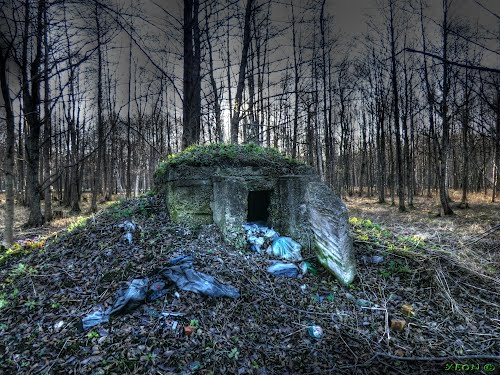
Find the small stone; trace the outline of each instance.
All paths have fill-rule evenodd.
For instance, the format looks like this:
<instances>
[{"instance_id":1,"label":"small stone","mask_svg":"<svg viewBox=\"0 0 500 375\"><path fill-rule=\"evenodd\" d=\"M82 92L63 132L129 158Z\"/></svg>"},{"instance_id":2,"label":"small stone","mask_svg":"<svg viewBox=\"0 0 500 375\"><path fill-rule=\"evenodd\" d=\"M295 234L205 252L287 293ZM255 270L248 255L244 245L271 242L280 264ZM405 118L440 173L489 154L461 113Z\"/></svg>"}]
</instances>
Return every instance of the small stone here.
<instances>
[{"instance_id":1,"label":"small stone","mask_svg":"<svg viewBox=\"0 0 500 375\"><path fill-rule=\"evenodd\" d=\"M390 328L395 331L402 332L404 329L406 325L406 321L405 320L395 319L391 319L390 324Z\"/></svg>"},{"instance_id":2,"label":"small stone","mask_svg":"<svg viewBox=\"0 0 500 375\"><path fill-rule=\"evenodd\" d=\"M394 350L396 351L394 352L396 356L403 357L404 357L404 353L405 354L403 350L399 349L396 349L398 350Z\"/></svg>"},{"instance_id":3,"label":"small stone","mask_svg":"<svg viewBox=\"0 0 500 375\"><path fill-rule=\"evenodd\" d=\"M410 317L415 315L415 313L412 305L407 304L403 304L401 307L401 312L405 314L405 315Z\"/></svg>"}]
</instances>

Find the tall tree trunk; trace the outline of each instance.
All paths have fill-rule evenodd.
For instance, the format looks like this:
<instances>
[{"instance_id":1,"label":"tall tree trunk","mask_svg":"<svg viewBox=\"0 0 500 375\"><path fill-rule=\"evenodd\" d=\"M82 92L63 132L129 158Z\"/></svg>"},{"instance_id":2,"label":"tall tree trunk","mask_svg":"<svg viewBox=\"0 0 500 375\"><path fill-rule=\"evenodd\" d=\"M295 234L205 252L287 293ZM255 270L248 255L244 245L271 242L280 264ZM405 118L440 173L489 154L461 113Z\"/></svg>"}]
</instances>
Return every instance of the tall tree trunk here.
<instances>
[{"instance_id":1,"label":"tall tree trunk","mask_svg":"<svg viewBox=\"0 0 500 375\"><path fill-rule=\"evenodd\" d=\"M15 126L14 114L10 92L9 84L7 80L7 67L11 46L4 49L3 44L0 48L0 86L2 94L6 116L6 150L4 162L5 186L6 196L4 233L3 244L7 249L12 245L13 241L14 207L14 156Z\"/></svg>"},{"instance_id":2,"label":"tall tree trunk","mask_svg":"<svg viewBox=\"0 0 500 375\"><path fill-rule=\"evenodd\" d=\"M404 183L402 154L401 147L401 138L399 120L400 120L399 105L399 99L397 79L396 60L396 54L394 16L394 0L390 0L390 23L391 45L391 73L392 87L394 99L394 117L395 139L396 153L397 185L399 210L401 212L406 211L405 202Z\"/></svg>"},{"instance_id":3,"label":"tall tree trunk","mask_svg":"<svg viewBox=\"0 0 500 375\"><path fill-rule=\"evenodd\" d=\"M492 202L495 202L496 197L498 193L498 191L500 184L500 87L497 85L496 92L496 117L495 136L494 145L495 143L494 152L494 168L492 196Z\"/></svg>"},{"instance_id":4,"label":"tall tree trunk","mask_svg":"<svg viewBox=\"0 0 500 375\"><path fill-rule=\"evenodd\" d=\"M441 142L439 156L439 192L441 207L444 215L453 215L453 211L449 203L447 184L448 172L447 166L450 143L449 135L450 129L448 110L449 80L449 66L447 58L448 54L448 37L449 33L448 16L449 7L448 0L443 0L443 23L442 28L443 36L443 92L441 106L442 127Z\"/></svg>"},{"instance_id":5,"label":"tall tree trunk","mask_svg":"<svg viewBox=\"0 0 500 375\"><path fill-rule=\"evenodd\" d=\"M28 76L28 46L30 38L29 36L30 14L30 3L26 1L25 8L25 30L23 42L22 82L23 92L24 113L28 127L27 132L26 154L27 170L27 194L29 205L29 217L27 225L33 227L42 225L44 221L41 209L40 198L40 186L38 178L40 159L40 136L41 130L40 107L40 87L41 77L40 72L42 51L43 31L43 13L45 9L45 0L39 0L36 21L36 37L34 57L29 66L30 73ZM31 85L31 94L29 88Z\"/></svg>"},{"instance_id":6,"label":"tall tree trunk","mask_svg":"<svg viewBox=\"0 0 500 375\"><path fill-rule=\"evenodd\" d=\"M103 167L105 160L104 135L103 112L102 104L103 99L102 74L102 53L102 44L101 40L102 34L101 26L99 16L99 9L97 1L95 7L95 15L97 38L97 55L98 59L97 74L97 131L98 135L97 152L97 159L95 164L93 190L92 194L91 211L96 212L97 210L97 194L102 193L103 185Z\"/></svg>"},{"instance_id":7,"label":"tall tree trunk","mask_svg":"<svg viewBox=\"0 0 500 375\"><path fill-rule=\"evenodd\" d=\"M200 36L198 18L199 0L184 0L184 34L183 38L184 43L183 88L184 95L183 102L183 121L182 148L184 149L191 145L199 142L200 134L201 99L200 94L201 89L200 78Z\"/></svg>"},{"instance_id":8,"label":"tall tree trunk","mask_svg":"<svg viewBox=\"0 0 500 375\"><path fill-rule=\"evenodd\" d=\"M43 178L45 186L44 195L44 215L46 221L52 221L52 199L50 177L51 172L50 163L51 135L51 121L50 96L49 65L48 29L47 12L45 8L44 13L44 89L44 138L43 153L44 163Z\"/></svg>"},{"instance_id":9,"label":"tall tree trunk","mask_svg":"<svg viewBox=\"0 0 500 375\"><path fill-rule=\"evenodd\" d=\"M291 0L290 5L291 5L292 21L292 36L293 48L294 70L294 118L293 122L292 145L292 158L296 158L298 154L298 123L299 101L299 90L300 68L297 53L298 45L297 47L296 26L295 15L294 11L293 0Z\"/></svg>"},{"instance_id":10,"label":"tall tree trunk","mask_svg":"<svg viewBox=\"0 0 500 375\"><path fill-rule=\"evenodd\" d=\"M213 53L212 45L211 41L211 37L209 33L209 29L208 22L206 22L206 28L205 30L207 41L209 60L209 70L210 82L212 90L214 104L215 124L215 139L217 143L223 143L223 133L221 115L221 108L218 90L214 74ZM208 8L206 8L206 17L208 20Z\"/></svg>"},{"instance_id":11,"label":"tall tree trunk","mask_svg":"<svg viewBox=\"0 0 500 375\"><path fill-rule=\"evenodd\" d=\"M230 121L231 143L236 144L238 143L239 124L244 86L246 69L248 57L248 51L251 40L250 28L251 30L251 17L253 9L253 4L255 0L247 0L247 3L245 11L244 30L242 53L240 63L237 89L235 99L233 114Z\"/></svg>"}]
</instances>

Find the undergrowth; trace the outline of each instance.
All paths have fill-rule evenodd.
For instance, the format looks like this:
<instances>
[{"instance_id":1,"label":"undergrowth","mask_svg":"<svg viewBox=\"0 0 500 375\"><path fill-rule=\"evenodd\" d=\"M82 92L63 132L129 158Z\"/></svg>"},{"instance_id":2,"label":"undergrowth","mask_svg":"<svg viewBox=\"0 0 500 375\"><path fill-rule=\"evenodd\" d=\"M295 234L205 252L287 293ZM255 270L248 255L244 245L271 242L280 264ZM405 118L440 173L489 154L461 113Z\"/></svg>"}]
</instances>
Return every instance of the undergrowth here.
<instances>
[{"instance_id":1,"label":"undergrowth","mask_svg":"<svg viewBox=\"0 0 500 375\"><path fill-rule=\"evenodd\" d=\"M17 257L21 256L26 255L32 252L32 251L41 249L44 245L47 238L47 236L38 238L38 237L31 239L17 240L12 246L0 255L0 266L4 264L13 257Z\"/></svg>"},{"instance_id":2,"label":"undergrowth","mask_svg":"<svg viewBox=\"0 0 500 375\"><path fill-rule=\"evenodd\" d=\"M194 145L177 154L168 155L158 166L157 174L162 174L170 167L186 165L193 166L212 166L219 165L242 166L251 166L272 165L292 168L302 166L302 163L285 155L276 149L272 148L265 148L252 143L243 145L231 144L220 144Z\"/></svg>"},{"instance_id":3,"label":"undergrowth","mask_svg":"<svg viewBox=\"0 0 500 375\"><path fill-rule=\"evenodd\" d=\"M369 249L376 247L380 247L385 249L388 251L400 251L404 252L415 251L426 249L439 250L438 246L427 241L423 237L416 235L407 236L397 235L368 219L361 219L354 217L352 217L348 220L352 227L355 241L367 244Z\"/></svg>"}]
</instances>

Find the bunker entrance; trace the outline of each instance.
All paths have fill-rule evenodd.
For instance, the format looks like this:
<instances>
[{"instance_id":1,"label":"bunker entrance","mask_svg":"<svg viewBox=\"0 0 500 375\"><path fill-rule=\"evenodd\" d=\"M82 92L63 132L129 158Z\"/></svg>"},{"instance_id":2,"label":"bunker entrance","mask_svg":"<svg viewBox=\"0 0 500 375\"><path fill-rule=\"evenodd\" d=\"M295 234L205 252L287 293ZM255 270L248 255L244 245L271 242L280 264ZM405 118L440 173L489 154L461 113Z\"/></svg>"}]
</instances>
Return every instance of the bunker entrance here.
<instances>
[{"instance_id":1,"label":"bunker entrance","mask_svg":"<svg viewBox=\"0 0 500 375\"><path fill-rule=\"evenodd\" d=\"M248 196L247 222L258 222L263 224L267 224L269 216L269 208L270 202L271 190L260 190L258 191L249 191Z\"/></svg>"}]
</instances>

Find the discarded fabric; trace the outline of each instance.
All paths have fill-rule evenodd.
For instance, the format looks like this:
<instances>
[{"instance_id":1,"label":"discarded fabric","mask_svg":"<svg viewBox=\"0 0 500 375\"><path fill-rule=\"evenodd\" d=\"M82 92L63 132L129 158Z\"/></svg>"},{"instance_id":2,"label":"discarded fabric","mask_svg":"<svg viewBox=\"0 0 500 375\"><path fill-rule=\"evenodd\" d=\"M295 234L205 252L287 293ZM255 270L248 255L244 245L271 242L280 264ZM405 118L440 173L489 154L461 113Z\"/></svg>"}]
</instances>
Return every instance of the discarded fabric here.
<instances>
[{"instance_id":1,"label":"discarded fabric","mask_svg":"<svg viewBox=\"0 0 500 375\"><path fill-rule=\"evenodd\" d=\"M120 289L116 294L115 301L111 307L104 311L101 306L97 311L92 312L82 319L82 328L84 330L104 322L108 322L111 314L121 310L130 302L140 302L145 300L146 296L147 287L149 280L146 278L142 279L134 279L126 290Z\"/></svg>"},{"instance_id":2,"label":"discarded fabric","mask_svg":"<svg viewBox=\"0 0 500 375\"><path fill-rule=\"evenodd\" d=\"M169 289L165 288L166 284L165 282L159 281L158 282L154 282L149 288L149 293L148 300L151 301L157 300L167 294L168 290Z\"/></svg>"},{"instance_id":3,"label":"discarded fabric","mask_svg":"<svg viewBox=\"0 0 500 375\"><path fill-rule=\"evenodd\" d=\"M214 297L225 297L238 298L240 295L238 289L221 283L216 280L211 276L197 271L193 269L193 258L190 256L181 256L169 262L170 265L161 271L161 275L175 283L180 289Z\"/></svg>"},{"instance_id":4,"label":"discarded fabric","mask_svg":"<svg viewBox=\"0 0 500 375\"><path fill-rule=\"evenodd\" d=\"M268 267L267 270L270 273L276 276L287 277L293 278L297 277L299 272L299 268L297 266L293 264L285 263L278 262Z\"/></svg>"},{"instance_id":5,"label":"discarded fabric","mask_svg":"<svg viewBox=\"0 0 500 375\"><path fill-rule=\"evenodd\" d=\"M225 297L238 298L240 295L238 289L221 283L216 280L211 276L197 271L193 269L193 258L190 256L181 256L170 261L168 266L161 271L159 275L175 283L180 289L215 297ZM115 300L112 306L105 310L101 307L84 317L81 322L81 326L84 330L104 322L108 322L110 315L119 311L126 307L131 308L135 307L146 300L151 301L159 298L166 294L169 289L164 281L156 281L150 284L150 278L132 279L127 289L121 289L116 293ZM181 313L162 313L163 316L173 315ZM176 291L177 299L179 296Z\"/></svg>"},{"instance_id":6,"label":"discarded fabric","mask_svg":"<svg viewBox=\"0 0 500 375\"><path fill-rule=\"evenodd\" d=\"M104 322L108 322L109 320L109 316L108 311L104 311L102 307L103 306L99 306L97 310L90 313L85 317L82 320L82 330L86 330L94 326Z\"/></svg>"}]
</instances>

